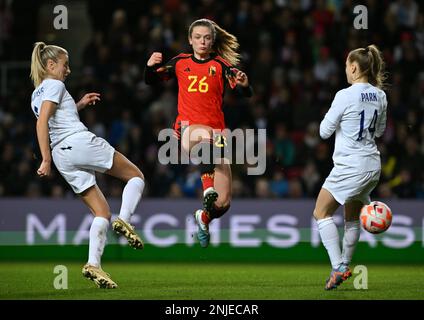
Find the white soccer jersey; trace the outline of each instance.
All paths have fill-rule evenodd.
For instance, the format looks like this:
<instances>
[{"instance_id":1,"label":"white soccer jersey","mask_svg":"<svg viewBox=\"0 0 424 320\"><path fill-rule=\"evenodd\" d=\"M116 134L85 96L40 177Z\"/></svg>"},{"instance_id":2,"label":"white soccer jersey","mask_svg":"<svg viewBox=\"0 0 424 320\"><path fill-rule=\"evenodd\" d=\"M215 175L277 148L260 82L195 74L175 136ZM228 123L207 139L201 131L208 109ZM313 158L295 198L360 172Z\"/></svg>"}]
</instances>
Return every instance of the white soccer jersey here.
<instances>
[{"instance_id":1,"label":"white soccer jersey","mask_svg":"<svg viewBox=\"0 0 424 320\"><path fill-rule=\"evenodd\" d=\"M73 98L67 91L63 82L55 79L45 79L34 91L32 95L31 104L32 109L36 117L38 118L40 113L43 101L51 101L57 104L57 110L50 118L48 122L50 139L52 148L65 138L77 132L85 131L89 130L87 128L80 120L76 104Z\"/></svg>"},{"instance_id":2,"label":"white soccer jersey","mask_svg":"<svg viewBox=\"0 0 424 320\"><path fill-rule=\"evenodd\" d=\"M380 154L378 150L374 139L383 135L386 125L386 118L387 100L384 91L367 83L356 83L348 88L341 90L337 93L329 110L320 125L320 134L323 139L328 139L336 130L335 147L333 157L334 165L336 169L344 173L358 173L372 171L381 169L381 165Z\"/></svg>"}]
</instances>

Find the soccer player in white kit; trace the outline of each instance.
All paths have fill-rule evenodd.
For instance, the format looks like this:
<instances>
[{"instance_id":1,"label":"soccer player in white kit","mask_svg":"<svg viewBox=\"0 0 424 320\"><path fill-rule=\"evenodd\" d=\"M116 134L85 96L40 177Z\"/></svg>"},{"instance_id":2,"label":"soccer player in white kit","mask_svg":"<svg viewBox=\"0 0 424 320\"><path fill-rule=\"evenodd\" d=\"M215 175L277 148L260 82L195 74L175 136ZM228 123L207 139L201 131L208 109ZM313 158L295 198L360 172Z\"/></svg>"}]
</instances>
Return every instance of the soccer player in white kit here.
<instances>
[{"instance_id":1,"label":"soccer player in white kit","mask_svg":"<svg viewBox=\"0 0 424 320\"><path fill-rule=\"evenodd\" d=\"M119 216L112 224L112 228L118 233L126 237L130 245L137 249L143 249L143 243L130 223L130 219L141 198L144 187L144 177L141 171L123 155L117 151L106 141L90 132L79 119L78 111L89 105L93 105L100 100L100 93L87 93L77 104L65 88L64 81L70 73L67 51L60 47L39 42L34 45L31 62L31 78L35 87L31 101L31 107L37 119L36 131L42 157L42 161L37 173L40 177L50 176L51 168L51 159L67 182L89 208L94 216L89 235L89 255L87 264L82 269L83 275L93 281L101 288L114 288L118 286L101 267L101 257L105 246L109 222L111 215L109 206L103 194L96 184L95 171L105 173L127 182L122 195L122 203Z\"/></svg>"},{"instance_id":2,"label":"soccer player in white kit","mask_svg":"<svg viewBox=\"0 0 424 320\"><path fill-rule=\"evenodd\" d=\"M335 147L333 157L334 167L324 183L317 199L313 215L317 221L318 228L323 244L329 255L333 267L325 286L326 290L334 289L351 276L349 265L360 234L359 214L363 205L370 203L370 193L378 184L381 168L380 154L375 143L375 138L383 135L386 125L386 114L387 102L385 93L382 89L385 78L384 63L380 52L376 46L371 45L365 48L356 49L350 52L346 61L346 73L347 81L351 86L337 92L332 104L320 125L320 134L323 139L327 139L335 132ZM345 225L342 250L341 250L338 231L332 217L339 205L344 205L344 213Z\"/></svg>"}]
</instances>

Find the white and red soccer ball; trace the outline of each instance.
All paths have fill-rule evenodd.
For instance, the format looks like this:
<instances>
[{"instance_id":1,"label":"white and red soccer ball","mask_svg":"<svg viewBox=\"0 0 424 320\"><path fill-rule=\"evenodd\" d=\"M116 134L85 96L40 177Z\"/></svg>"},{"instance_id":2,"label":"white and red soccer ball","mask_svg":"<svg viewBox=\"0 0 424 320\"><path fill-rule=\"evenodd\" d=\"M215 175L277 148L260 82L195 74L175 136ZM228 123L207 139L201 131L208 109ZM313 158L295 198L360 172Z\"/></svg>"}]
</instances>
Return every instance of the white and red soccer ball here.
<instances>
[{"instance_id":1,"label":"white and red soccer ball","mask_svg":"<svg viewBox=\"0 0 424 320\"><path fill-rule=\"evenodd\" d=\"M373 234L378 234L383 232L387 230L390 226L392 222L392 213L390 208L385 204L378 201L374 201L369 204L362 207L360 215L360 220L362 225L365 230Z\"/></svg>"}]
</instances>

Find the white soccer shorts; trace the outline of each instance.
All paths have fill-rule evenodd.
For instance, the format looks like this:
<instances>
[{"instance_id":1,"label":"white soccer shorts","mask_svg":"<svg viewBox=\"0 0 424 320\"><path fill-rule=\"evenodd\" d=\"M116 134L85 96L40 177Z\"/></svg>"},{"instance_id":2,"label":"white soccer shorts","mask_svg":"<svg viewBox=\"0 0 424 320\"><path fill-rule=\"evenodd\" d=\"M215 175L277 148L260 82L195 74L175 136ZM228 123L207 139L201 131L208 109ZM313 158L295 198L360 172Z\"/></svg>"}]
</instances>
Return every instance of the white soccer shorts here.
<instances>
[{"instance_id":1,"label":"white soccer shorts","mask_svg":"<svg viewBox=\"0 0 424 320\"><path fill-rule=\"evenodd\" d=\"M347 202L356 200L360 201L364 204L370 203L370 194L377 185L380 177L380 170L361 173L359 174L344 174L335 168L333 168L322 187L330 192L338 203L343 205Z\"/></svg>"},{"instance_id":2,"label":"white soccer shorts","mask_svg":"<svg viewBox=\"0 0 424 320\"><path fill-rule=\"evenodd\" d=\"M113 158L115 150L107 141L99 137L88 131L84 131L73 134L66 138L56 145L52 151L52 155L54 163L61 174L71 187L75 193L79 194L96 184L95 171L103 173L111 168L113 164Z\"/></svg>"}]
</instances>

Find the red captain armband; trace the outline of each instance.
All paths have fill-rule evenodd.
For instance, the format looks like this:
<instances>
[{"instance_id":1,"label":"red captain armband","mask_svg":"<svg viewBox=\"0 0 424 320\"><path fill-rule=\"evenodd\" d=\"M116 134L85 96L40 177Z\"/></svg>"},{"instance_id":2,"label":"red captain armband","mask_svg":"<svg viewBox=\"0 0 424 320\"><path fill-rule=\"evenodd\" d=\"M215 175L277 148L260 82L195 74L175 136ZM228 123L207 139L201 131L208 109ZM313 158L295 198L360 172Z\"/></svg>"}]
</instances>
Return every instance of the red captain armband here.
<instances>
[{"instance_id":1,"label":"red captain armband","mask_svg":"<svg viewBox=\"0 0 424 320\"><path fill-rule=\"evenodd\" d=\"M229 84L231 89L233 89L235 88L237 84L236 79L236 75L239 70L240 69L234 68L230 68L226 73L226 78Z\"/></svg>"},{"instance_id":2,"label":"red captain armband","mask_svg":"<svg viewBox=\"0 0 424 320\"><path fill-rule=\"evenodd\" d=\"M171 70L172 66L164 65L166 66L162 66L156 69L155 71L158 75L161 80L164 81L169 80L171 77L170 72L170 68Z\"/></svg>"}]
</instances>

